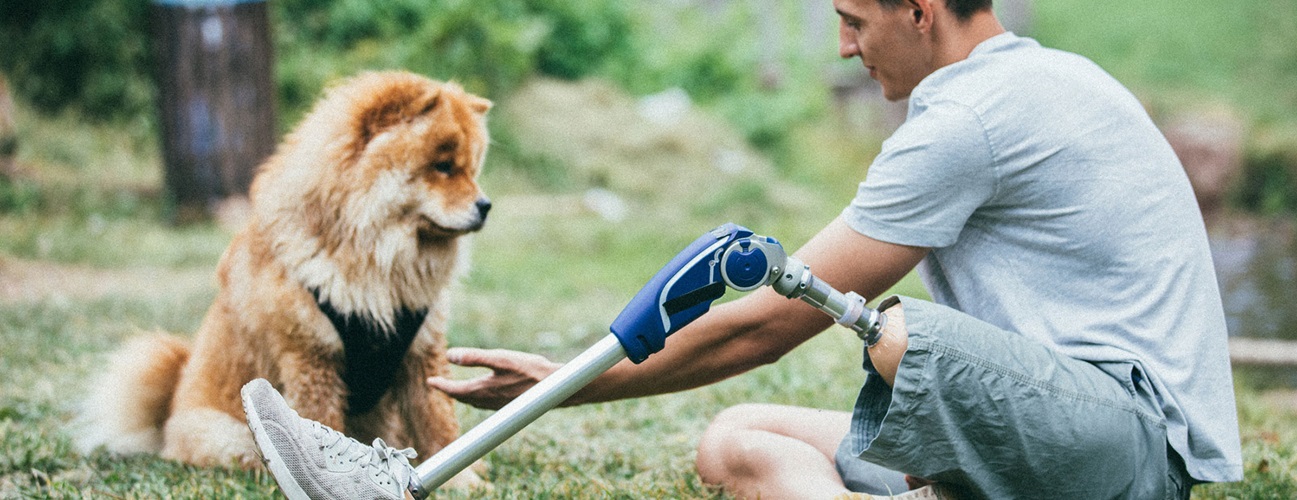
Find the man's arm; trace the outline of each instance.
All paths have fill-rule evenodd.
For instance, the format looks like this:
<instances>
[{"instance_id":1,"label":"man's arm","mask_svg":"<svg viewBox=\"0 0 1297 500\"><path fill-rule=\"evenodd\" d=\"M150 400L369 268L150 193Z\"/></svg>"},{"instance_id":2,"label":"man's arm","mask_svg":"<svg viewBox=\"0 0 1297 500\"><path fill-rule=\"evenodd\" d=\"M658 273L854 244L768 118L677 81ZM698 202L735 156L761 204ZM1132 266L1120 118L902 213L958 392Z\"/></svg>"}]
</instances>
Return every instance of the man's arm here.
<instances>
[{"instance_id":1,"label":"man's arm","mask_svg":"<svg viewBox=\"0 0 1297 500\"><path fill-rule=\"evenodd\" d=\"M594 380L565 403L570 405L675 392L713 383L775 361L832 324L832 319L803 302L782 297L766 286L742 298L720 305L668 338L664 349L637 365L625 360ZM927 249L886 243L861 235L837 218L794 254L810 267L815 276L838 289L855 291L865 297L875 297L896 283L926 255ZM453 349L450 360L460 365L490 367L494 373L464 382L432 377L429 384L470 405L498 409L560 366L539 356L503 350Z\"/></svg>"}]
</instances>

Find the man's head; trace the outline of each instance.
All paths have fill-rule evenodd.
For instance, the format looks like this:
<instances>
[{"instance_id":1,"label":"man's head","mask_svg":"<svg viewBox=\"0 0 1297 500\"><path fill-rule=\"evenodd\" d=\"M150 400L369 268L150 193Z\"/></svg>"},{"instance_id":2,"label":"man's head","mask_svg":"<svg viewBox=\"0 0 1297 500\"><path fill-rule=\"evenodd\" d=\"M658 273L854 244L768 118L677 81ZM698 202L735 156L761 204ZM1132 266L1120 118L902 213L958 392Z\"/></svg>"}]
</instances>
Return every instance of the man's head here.
<instances>
[{"instance_id":1,"label":"man's head","mask_svg":"<svg viewBox=\"0 0 1297 500\"><path fill-rule=\"evenodd\" d=\"M992 0L945 0L945 6L958 20L968 20L977 12L989 10L992 6ZM877 0L879 4L886 8L893 9L899 8L908 3L907 0Z\"/></svg>"},{"instance_id":2,"label":"man's head","mask_svg":"<svg viewBox=\"0 0 1297 500\"><path fill-rule=\"evenodd\" d=\"M1004 31L991 11L991 0L833 0L833 4L840 17L840 55L845 58L860 57L869 74L882 85L885 97L891 101L906 98L922 79L941 67L965 58L978 43Z\"/></svg>"}]
</instances>

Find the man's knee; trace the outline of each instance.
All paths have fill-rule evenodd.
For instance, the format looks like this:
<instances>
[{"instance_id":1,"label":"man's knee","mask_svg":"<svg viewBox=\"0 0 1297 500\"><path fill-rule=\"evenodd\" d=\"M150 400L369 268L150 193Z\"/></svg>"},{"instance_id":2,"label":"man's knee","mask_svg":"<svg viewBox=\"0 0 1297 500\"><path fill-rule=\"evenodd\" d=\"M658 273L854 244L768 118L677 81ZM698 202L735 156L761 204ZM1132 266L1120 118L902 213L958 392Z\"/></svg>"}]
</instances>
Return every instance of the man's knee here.
<instances>
[{"instance_id":1,"label":"man's knee","mask_svg":"<svg viewBox=\"0 0 1297 500\"><path fill-rule=\"evenodd\" d=\"M725 409L715 417L701 436L697 451L696 466L701 479L707 484L719 484L730 474L732 469L741 465L736 463L736 458L740 458L745 454L736 452L735 448L744 446L744 440L741 436L744 432L758 428L757 416L761 415L761 404L743 404Z\"/></svg>"},{"instance_id":2,"label":"man's knee","mask_svg":"<svg viewBox=\"0 0 1297 500\"><path fill-rule=\"evenodd\" d=\"M785 466L790 459L799 462L802 467L813 461L831 464L838 444L850 425L851 413L771 404L743 404L726 409L716 416L700 439L696 463L701 478L710 484L723 483L728 478L758 476L769 470Z\"/></svg>"},{"instance_id":3,"label":"man's knee","mask_svg":"<svg viewBox=\"0 0 1297 500\"><path fill-rule=\"evenodd\" d=\"M709 431L713 428L732 428L755 429L764 428L763 422L769 419L772 405L756 403L746 403L729 407L721 411L709 424Z\"/></svg>"}]
</instances>

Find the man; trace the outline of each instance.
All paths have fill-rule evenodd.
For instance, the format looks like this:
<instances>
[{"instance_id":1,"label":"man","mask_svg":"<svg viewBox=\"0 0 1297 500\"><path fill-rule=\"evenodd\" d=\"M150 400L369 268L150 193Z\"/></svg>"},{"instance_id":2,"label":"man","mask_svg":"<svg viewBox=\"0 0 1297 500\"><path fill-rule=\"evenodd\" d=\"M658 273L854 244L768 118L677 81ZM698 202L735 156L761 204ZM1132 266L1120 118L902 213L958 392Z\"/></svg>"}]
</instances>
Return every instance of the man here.
<instances>
[{"instance_id":1,"label":"man","mask_svg":"<svg viewBox=\"0 0 1297 500\"><path fill-rule=\"evenodd\" d=\"M854 492L891 495L932 481L968 498L1188 498L1192 483L1241 480L1241 456L1221 306L1201 218L1185 175L1169 146L1133 96L1090 61L1005 32L985 0L833 0L840 19L840 54L859 58L890 99L910 98L908 120L885 142L851 206L795 254L828 284L876 297L916 266L937 304L905 298L883 301L887 322L881 340L865 349L867 371L854 414L760 404L730 408L717 417L700 440L697 462L700 477L741 498L830 498ZM832 324L830 317L764 289L716 308L671 337L665 349L638 366L623 361L567 401L569 405L678 391L705 385L774 361ZM514 352L454 349L453 363L492 368L493 374L472 380L429 379L431 385L475 406L500 407L558 367L541 357Z\"/></svg>"}]
</instances>

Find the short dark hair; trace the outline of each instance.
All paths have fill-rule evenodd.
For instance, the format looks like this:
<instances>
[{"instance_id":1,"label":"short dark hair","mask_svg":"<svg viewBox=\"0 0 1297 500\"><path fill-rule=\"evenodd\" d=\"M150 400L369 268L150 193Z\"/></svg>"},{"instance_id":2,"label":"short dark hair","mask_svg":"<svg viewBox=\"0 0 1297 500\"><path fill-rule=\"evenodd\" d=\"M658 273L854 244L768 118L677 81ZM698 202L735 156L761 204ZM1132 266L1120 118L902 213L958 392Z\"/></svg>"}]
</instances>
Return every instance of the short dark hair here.
<instances>
[{"instance_id":1,"label":"short dark hair","mask_svg":"<svg viewBox=\"0 0 1297 500\"><path fill-rule=\"evenodd\" d=\"M984 10L989 10L992 6L992 0L944 0L947 7L957 18L962 21L971 18L974 13ZM902 4L906 0L876 0L882 5L886 7L896 7Z\"/></svg>"}]
</instances>

